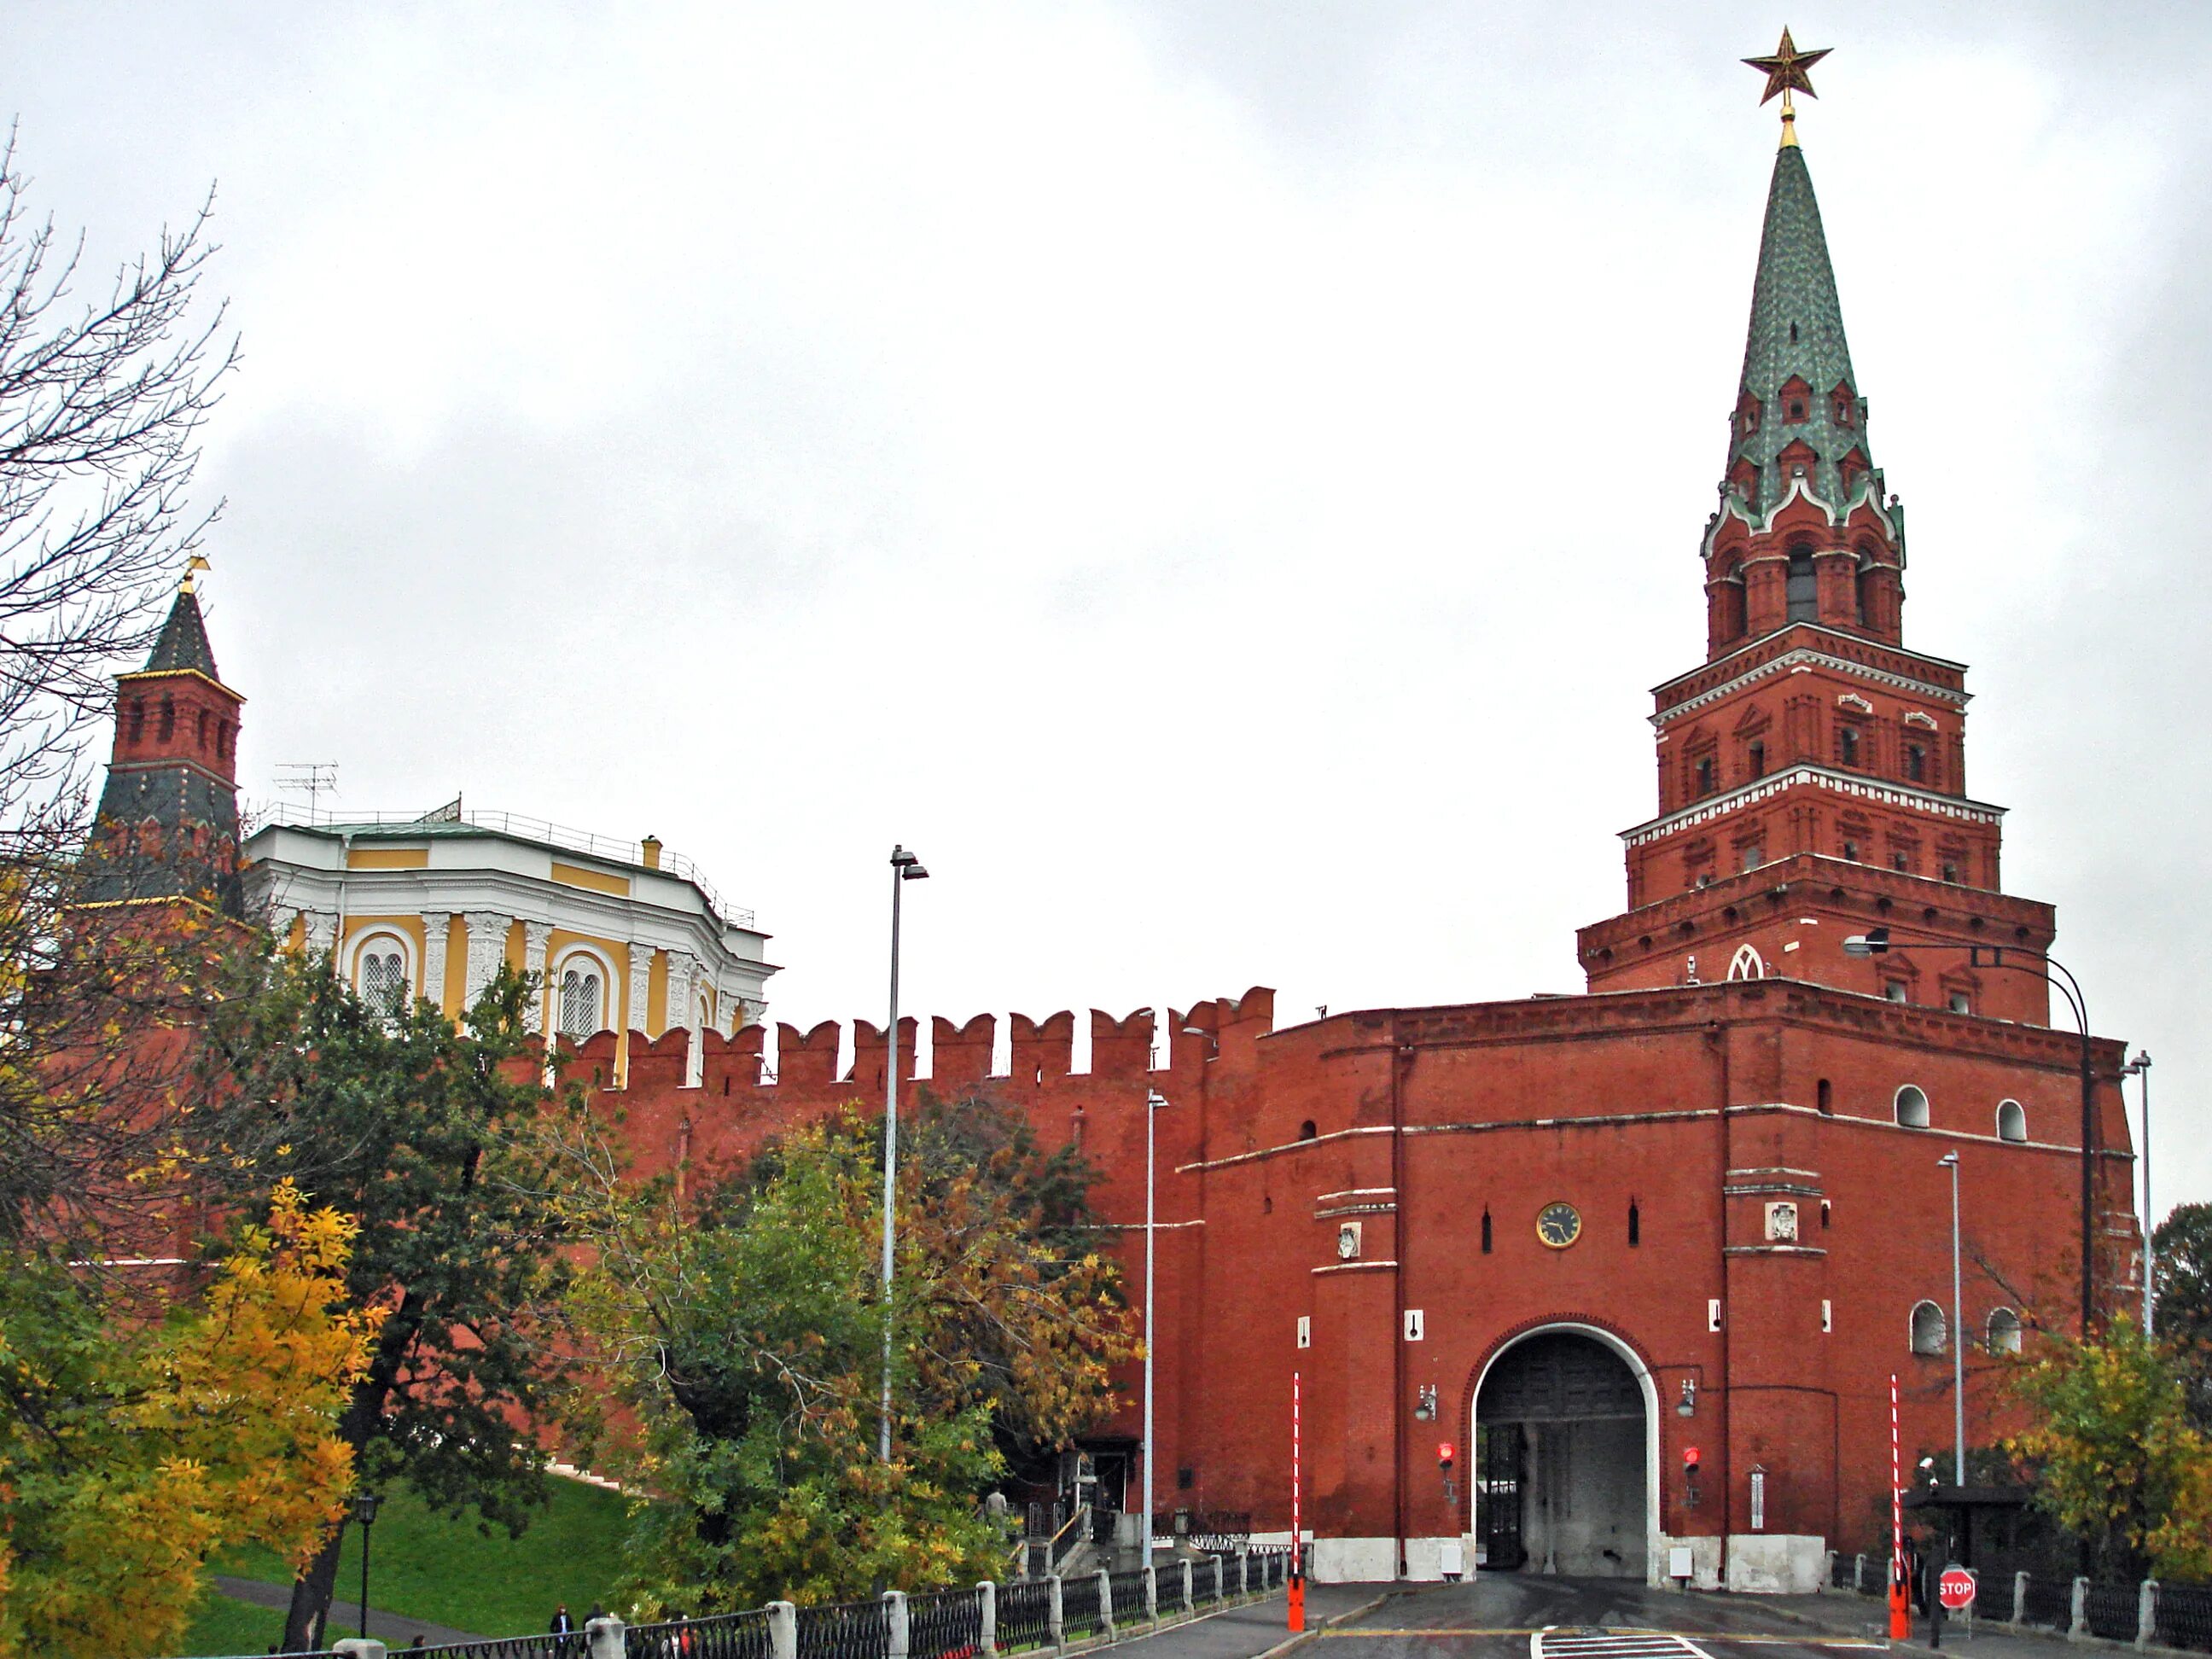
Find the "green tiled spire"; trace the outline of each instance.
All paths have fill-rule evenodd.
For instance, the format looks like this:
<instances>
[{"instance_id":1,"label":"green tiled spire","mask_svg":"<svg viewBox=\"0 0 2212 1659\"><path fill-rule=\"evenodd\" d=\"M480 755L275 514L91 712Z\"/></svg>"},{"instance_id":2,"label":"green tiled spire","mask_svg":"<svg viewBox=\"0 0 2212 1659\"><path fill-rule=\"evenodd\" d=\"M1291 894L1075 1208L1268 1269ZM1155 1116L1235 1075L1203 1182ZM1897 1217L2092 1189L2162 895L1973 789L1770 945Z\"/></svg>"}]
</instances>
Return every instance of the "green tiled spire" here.
<instances>
[{"instance_id":1,"label":"green tiled spire","mask_svg":"<svg viewBox=\"0 0 2212 1659\"><path fill-rule=\"evenodd\" d=\"M1733 479L1746 459L1759 471L1745 504L1763 516L1786 495L1791 480L1776 459L1781 451L1802 439L1818 456L1805 481L1811 491L1839 509L1848 502L1838 464L1854 448L1872 465L1865 430L1865 410L1851 367L1837 290L1817 202L1802 149L1787 142L1777 153L1764 226L1739 397L1739 411L1754 398L1760 410L1757 427L1747 434L1740 416L1733 428L1727 474ZM1808 386L1802 422L1790 422L1781 389L1795 378ZM1840 385L1852 388L1849 425L1838 420L1832 392Z\"/></svg>"}]
</instances>

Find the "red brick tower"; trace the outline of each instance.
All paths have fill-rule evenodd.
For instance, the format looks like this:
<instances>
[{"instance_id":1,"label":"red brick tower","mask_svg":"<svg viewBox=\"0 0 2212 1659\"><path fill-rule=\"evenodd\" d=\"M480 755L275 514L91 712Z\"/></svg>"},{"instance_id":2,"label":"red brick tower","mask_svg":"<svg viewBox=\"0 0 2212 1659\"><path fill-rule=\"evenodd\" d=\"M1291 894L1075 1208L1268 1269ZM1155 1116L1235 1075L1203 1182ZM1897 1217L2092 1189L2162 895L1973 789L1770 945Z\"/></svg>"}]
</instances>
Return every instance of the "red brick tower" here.
<instances>
[{"instance_id":1,"label":"red brick tower","mask_svg":"<svg viewBox=\"0 0 2212 1659\"><path fill-rule=\"evenodd\" d=\"M187 896L205 899L233 916L242 913L235 767L240 696L220 680L191 574L187 574L144 668L117 676L117 720L108 775L99 807L99 829L88 864L85 893L94 902L122 903Z\"/></svg>"},{"instance_id":2,"label":"red brick tower","mask_svg":"<svg viewBox=\"0 0 2212 1659\"><path fill-rule=\"evenodd\" d=\"M1593 993L1733 978L1786 977L1963 1012L2043 1023L2048 991L2036 975L1970 969L1972 944L2046 948L2054 933L2051 908L1999 891L2001 808L1969 798L1965 787L1965 666L1906 647L1902 631L1905 544L1903 510L1874 461L1818 206L1802 152L1788 118L1774 166L1720 501L1700 543L1708 618L1708 660L1655 689L1659 813L1626 833L1629 910L1580 931L1579 956ZM1900 934L1932 935L1953 945L1857 959L1842 952L1844 938L1893 922Z\"/></svg>"}]
</instances>

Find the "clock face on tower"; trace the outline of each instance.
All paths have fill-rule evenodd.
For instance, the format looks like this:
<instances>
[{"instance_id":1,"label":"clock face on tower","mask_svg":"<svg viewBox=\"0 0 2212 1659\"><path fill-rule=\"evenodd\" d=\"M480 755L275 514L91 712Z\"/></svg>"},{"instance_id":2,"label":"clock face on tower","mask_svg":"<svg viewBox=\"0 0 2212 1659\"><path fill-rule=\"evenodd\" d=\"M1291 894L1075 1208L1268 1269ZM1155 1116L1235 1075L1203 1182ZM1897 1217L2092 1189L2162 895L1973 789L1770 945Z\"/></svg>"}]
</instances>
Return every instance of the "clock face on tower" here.
<instances>
[{"instance_id":1,"label":"clock face on tower","mask_svg":"<svg viewBox=\"0 0 2212 1659\"><path fill-rule=\"evenodd\" d=\"M1537 1231L1540 1241L1550 1248L1563 1249L1573 1244L1579 1237L1582 1225L1581 1218L1573 1206L1565 1201L1557 1201L1544 1206L1537 1218Z\"/></svg>"}]
</instances>

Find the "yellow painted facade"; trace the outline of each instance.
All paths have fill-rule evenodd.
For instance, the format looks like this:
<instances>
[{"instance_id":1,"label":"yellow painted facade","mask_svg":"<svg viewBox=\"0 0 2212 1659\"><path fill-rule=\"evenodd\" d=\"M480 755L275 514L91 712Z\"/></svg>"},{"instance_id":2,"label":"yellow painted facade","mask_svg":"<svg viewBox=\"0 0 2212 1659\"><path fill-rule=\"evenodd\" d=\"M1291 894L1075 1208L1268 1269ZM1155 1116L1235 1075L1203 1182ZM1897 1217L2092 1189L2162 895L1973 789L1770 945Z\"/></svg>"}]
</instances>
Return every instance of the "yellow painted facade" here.
<instances>
[{"instance_id":1,"label":"yellow painted facade","mask_svg":"<svg viewBox=\"0 0 2212 1659\"><path fill-rule=\"evenodd\" d=\"M447 962L441 1010L449 1018L458 1019L465 1011L465 975L469 933L468 925L461 914L453 914L450 919Z\"/></svg>"},{"instance_id":2,"label":"yellow painted facade","mask_svg":"<svg viewBox=\"0 0 2212 1659\"><path fill-rule=\"evenodd\" d=\"M356 848L347 850L346 863L349 869L417 869L428 867L428 848Z\"/></svg>"},{"instance_id":3,"label":"yellow painted facade","mask_svg":"<svg viewBox=\"0 0 2212 1659\"><path fill-rule=\"evenodd\" d=\"M632 884L629 878L605 872L592 871L562 862L556 860L550 864L550 879L559 884L617 896L628 896L632 892Z\"/></svg>"},{"instance_id":4,"label":"yellow painted facade","mask_svg":"<svg viewBox=\"0 0 2212 1659\"><path fill-rule=\"evenodd\" d=\"M668 962L665 951L655 951L649 974L647 1008L647 1036L656 1038L667 1030L667 1000Z\"/></svg>"}]
</instances>

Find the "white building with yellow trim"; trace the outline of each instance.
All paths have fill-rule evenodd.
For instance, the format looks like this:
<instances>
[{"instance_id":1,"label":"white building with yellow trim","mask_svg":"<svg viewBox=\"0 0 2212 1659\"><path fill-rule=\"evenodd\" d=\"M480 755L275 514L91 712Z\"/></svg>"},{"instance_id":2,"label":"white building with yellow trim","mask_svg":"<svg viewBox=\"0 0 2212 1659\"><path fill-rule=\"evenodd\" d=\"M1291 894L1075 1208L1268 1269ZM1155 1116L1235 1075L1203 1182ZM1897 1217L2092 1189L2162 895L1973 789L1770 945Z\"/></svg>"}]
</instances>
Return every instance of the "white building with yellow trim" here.
<instances>
[{"instance_id":1,"label":"white building with yellow trim","mask_svg":"<svg viewBox=\"0 0 2212 1659\"><path fill-rule=\"evenodd\" d=\"M732 1031L762 1018L770 965L751 912L728 907L690 861L665 853L656 839L629 843L503 812L462 811L458 803L432 814L307 823L275 813L244 841L247 904L279 933L316 954L334 951L339 970L372 999L419 995L456 1018L505 963L540 977L535 1026L580 1039L609 1028L619 1033L617 1067L626 1074L630 1032L653 1038L675 1027Z\"/></svg>"}]
</instances>

